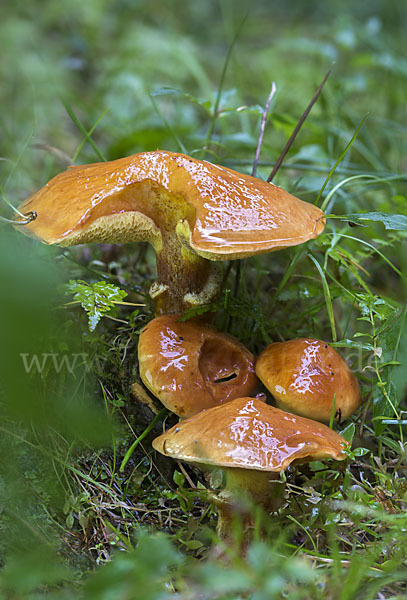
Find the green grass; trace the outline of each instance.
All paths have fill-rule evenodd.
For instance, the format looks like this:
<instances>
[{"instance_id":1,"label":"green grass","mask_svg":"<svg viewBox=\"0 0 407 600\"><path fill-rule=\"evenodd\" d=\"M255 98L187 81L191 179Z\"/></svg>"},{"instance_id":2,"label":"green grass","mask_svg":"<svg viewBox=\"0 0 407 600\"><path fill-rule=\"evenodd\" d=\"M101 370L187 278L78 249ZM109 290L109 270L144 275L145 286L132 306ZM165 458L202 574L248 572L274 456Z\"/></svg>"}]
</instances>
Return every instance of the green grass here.
<instances>
[{"instance_id":1,"label":"green grass","mask_svg":"<svg viewBox=\"0 0 407 600\"><path fill-rule=\"evenodd\" d=\"M1 63L0 178L2 196L16 204L69 164L92 162L158 148L191 153L250 174L252 168L262 114L273 80L276 84L256 175L266 179L298 120L332 61L336 63L322 93L273 181L309 202L317 202L330 217L324 233L306 246L245 260L238 277L236 262L225 265L223 291L217 303L216 326L235 335L257 355L269 342L309 335L329 341L346 357L362 385L363 405L359 413L338 427L354 445L345 463L312 463L286 472L288 500L275 515L256 514L256 536L245 558L229 547L227 563L210 556L217 516L205 499L205 480L196 470L154 454L150 441L163 430L161 417L150 427L159 406L143 403L132 394L132 383L139 381L136 352L139 329L154 316L148 290L155 276L154 255L144 244L116 247L87 246L65 250L41 246L0 221L0 509L0 597L15 600L41 598L223 600L317 599L348 600L405 597L406 561L405 541L407 490L406 468L407 264L405 145L405 70L400 22L406 14L402 3L292 2L287 5L260 1L186 3L182 10L169 0L133 3L121 0L113 7L101 0L44 2L40 13L34 3L5 2L0 30L8 60ZM86 312L65 291L70 280L93 284L103 281L124 290L114 305L106 305L91 333ZM43 371L27 373L21 355L29 362L37 354ZM0 215L11 220L14 215L6 202L0 203ZM176 423L173 416L166 415L164 426Z\"/></svg>"}]
</instances>

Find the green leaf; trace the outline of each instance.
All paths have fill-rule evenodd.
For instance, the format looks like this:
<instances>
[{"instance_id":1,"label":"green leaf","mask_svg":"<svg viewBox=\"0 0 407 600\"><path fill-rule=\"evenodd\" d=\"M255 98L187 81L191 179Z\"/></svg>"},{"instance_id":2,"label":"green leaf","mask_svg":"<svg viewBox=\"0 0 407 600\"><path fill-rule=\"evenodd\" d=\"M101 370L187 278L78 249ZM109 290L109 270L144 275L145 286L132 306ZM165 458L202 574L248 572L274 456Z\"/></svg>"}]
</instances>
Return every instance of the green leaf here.
<instances>
[{"instance_id":1,"label":"green leaf","mask_svg":"<svg viewBox=\"0 0 407 600\"><path fill-rule=\"evenodd\" d=\"M358 447L353 451L353 455L356 457L360 457L365 455L369 453L370 451L369 449L362 447Z\"/></svg>"},{"instance_id":2,"label":"green leaf","mask_svg":"<svg viewBox=\"0 0 407 600\"><path fill-rule=\"evenodd\" d=\"M344 438L347 442L351 443L353 439L355 432L355 424L352 422L346 426L340 433Z\"/></svg>"},{"instance_id":3,"label":"green leaf","mask_svg":"<svg viewBox=\"0 0 407 600\"><path fill-rule=\"evenodd\" d=\"M74 301L80 302L81 305L88 314L89 330L94 331L101 318L115 307L115 303L122 301L128 294L112 284L107 283L103 281L90 284L84 281L79 280L77 281L71 280L67 287L67 294L74 294Z\"/></svg>"},{"instance_id":4,"label":"green leaf","mask_svg":"<svg viewBox=\"0 0 407 600\"><path fill-rule=\"evenodd\" d=\"M183 474L178 471L175 470L173 474L173 480L174 482L177 486L182 488L183 487L185 482L185 478Z\"/></svg>"},{"instance_id":5,"label":"green leaf","mask_svg":"<svg viewBox=\"0 0 407 600\"><path fill-rule=\"evenodd\" d=\"M69 513L66 518L66 525L68 529L72 529L72 528L74 524L74 517L72 513Z\"/></svg>"},{"instance_id":6,"label":"green leaf","mask_svg":"<svg viewBox=\"0 0 407 600\"><path fill-rule=\"evenodd\" d=\"M363 222L368 221L381 222L387 230L407 231L407 215L397 214L391 214L379 212L370 212L366 213L360 213L345 215L344 220L350 221L362 226L366 226Z\"/></svg>"},{"instance_id":7,"label":"green leaf","mask_svg":"<svg viewBox=\"0 0 407 600\"><path fill-rule=\"evenodd\" d=\"M360 349L369 351L373 351L374 347L372 344L364 342L349 340L351 339L344 339L337 342L331 342L329 346L336 347L340 347ZM365 336L368 334L362 333L357 333L353 334L357 337Z\"/></svg>"}]
</instances>

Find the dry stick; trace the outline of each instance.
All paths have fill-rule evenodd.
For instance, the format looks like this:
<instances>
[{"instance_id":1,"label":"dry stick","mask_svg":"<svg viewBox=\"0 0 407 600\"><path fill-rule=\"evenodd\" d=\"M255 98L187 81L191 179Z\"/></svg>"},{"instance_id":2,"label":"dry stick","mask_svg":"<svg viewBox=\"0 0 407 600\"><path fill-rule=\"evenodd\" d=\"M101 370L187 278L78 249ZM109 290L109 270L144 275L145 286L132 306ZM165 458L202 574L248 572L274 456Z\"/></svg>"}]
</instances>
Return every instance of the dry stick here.
<instances>
[{"instance_id":1,"label":"dry stick","mask_svg":"<svg viewBox=\"0 0 407 600\"><path fill-rule=\"evenodd\" d=\"M252 171L252 176L255 177L256 175L259 158L264 135L267 118L269 111L271 102L274 95L276 91L276 87L275 82L272 82L272 87L265 106L262 116L257 146ZM236 269L234 290L233 294L236 298L239 289L241 274L241 261L238 259Z\"/></svg>"},{"instance_id":2,"label":"dry stick","mask_svg":"<svg viewBox=\"0 0 407 600\"><path fill-rule=\"evenodd\" d=\"M320 94L326 81L331 73L331 69L329 69L317 90L306 109L295 128L275 165L270 175L267 180L270 183L279 169L295 138L300 129Z\"/></svg>"}]
</instances>

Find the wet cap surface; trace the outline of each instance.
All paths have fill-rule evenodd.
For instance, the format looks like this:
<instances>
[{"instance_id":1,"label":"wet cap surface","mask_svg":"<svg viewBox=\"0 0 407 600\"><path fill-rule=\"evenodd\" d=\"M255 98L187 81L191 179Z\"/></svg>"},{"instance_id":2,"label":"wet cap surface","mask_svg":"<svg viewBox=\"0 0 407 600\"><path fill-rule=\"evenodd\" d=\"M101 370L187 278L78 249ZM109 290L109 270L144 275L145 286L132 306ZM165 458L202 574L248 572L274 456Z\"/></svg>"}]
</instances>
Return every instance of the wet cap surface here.
<instances>
[{"instance_id":1,"label":"wet cap surface","mask_svg":"<svg viewBox=\"0 0 407 600\"><path fill-rule=\"evenodd\" d=\"M360 405L361 397L359 386L356 378L338 352L323 341L311 338L301 338L282 342L273 343L266 347L256 360L256 373L275 398L280 408L306 417L328 422L331 415L334 400L335 398L335 412L339 409L341 418L346 418L355 412Z\"/></svg>"},{"instance_id":2,"label":"wet cap surface","mask_svg":"<svg viewBox=\"0 0 407 600\"><path fill-rule=\"evenodd\" d=\"M240 258L302 243L319 235L325 227L323 211L309 203L301 201L279 187L256 178L178 153L157 151L138 154L111 162L72 167L57 176L19 207L22 212L37 211L37 219L23 228L47 243L67 245L89 241L134 241L155 236L162 225L155 211L149 209L151 194L168 193L168 202L176 202L179 197L188 207L184 219L180 219L180 234L197 254L211 259ZM100 217L109 217L109 227L96 227L96 232L86 236L86 231ZM114 219L121 219L119 233L109 236L109 228L115 228ZM129 233L126 228L137 227L141 218L141 238L135 233ZM128 219L123 214L128 214L132 217Z\"/></svg>"},{"instance_id":3,"label":"wet cap surface","mask_svg":"<svg viewBox=\"0 0 407 600\"><path fill-rule=\"evenodd\" d=\"M185 421L181 422L153 441L153 447L163 454L181 460L212 465L271 471L279 472L285 469L294 461L305 461L332 458L336 460L344 460L343 445L348 445L343 438L323 424L287 413L253 398L239 398L219 407L208 409Z\"/></svg>"},{"instance_id":4,"label":"wet cap surface","mask_svg":"<svg viewBox=\"0 0 407 600\"><path fill-rule=\"evenodd\" d=\"M139 340L138 355L141 378L146 387L170 410L181 417L189 417L207 408L227 402L235 398L252 393L259 383L254 371L254 357L239 341L230 335L219 332L213 327L200 321L191 320L183 322L175 315L166 315L154 319L142 330Z\"/></svg>"}]
</instances>

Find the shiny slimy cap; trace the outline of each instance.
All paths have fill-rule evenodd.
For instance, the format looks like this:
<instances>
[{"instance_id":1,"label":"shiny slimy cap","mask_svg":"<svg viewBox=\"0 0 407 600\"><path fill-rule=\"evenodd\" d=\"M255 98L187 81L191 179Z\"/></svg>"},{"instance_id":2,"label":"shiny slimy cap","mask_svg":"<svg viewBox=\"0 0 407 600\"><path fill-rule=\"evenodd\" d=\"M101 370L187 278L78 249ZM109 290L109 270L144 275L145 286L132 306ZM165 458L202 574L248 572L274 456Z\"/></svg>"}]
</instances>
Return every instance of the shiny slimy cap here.
<instances>
[{"instance_id":1,"label":"shiny slimy cap","mask_svg":"<svg viewBox=\"0 0 407 600\"><path fill-rule=\"evenodd\" d=\"M325 459L343 460L345 456L343 451L347 443L341 436L326 426L312 420L290 414L268 405L257 399L245 397L236 399L223 405L208 409L176 425L153 441L154 449L167 456L188 462L215 466L279 472L284 470L295 461L302 462Z\"/></svg>"},{"instance_id":2,"label":"shiny slimy cap","mask_svg":"<svg viewBox=\"0 0 407 600\"><path fill-rule=\"evenodd\" d=\"M273 343L266 347L256 360L256 373L275 399L279 408L306 417L329 423L333 404L335 398L335 418L342 419L349 417L357 410L361 402L361 394L357 379L341 356L324 341L308 338L302 338L281 342Z\"/></svg>"},{"instance_id":3,"label":"shiny slimy cap","mask_svg":"<svg viewBox=\"0 0 407 600\"><path fill-rule=\"evenodd\" d=\"M225 403L235 398L251 394L259 383L254 371L254 357L238 340L227 334L221 333L210 325L191 320L182 323L176 315L166 315L154 319L147 324L140 334L138 352L140 375L144 384L167 408L182 418L187 418L207 408Z\"/></svg>"},{"instance_id":4,"label":"shiny slimy cap","mask_svg":"<svg viewBox=\"0 0 407 600\"><path fill-rule=\"evenodd\" d=\"M113 161L72 167L59 174L19 207L24 214L34 210L38 217L21 229L47 243L68 246L80 243L97 242L117 243L145 240L160 248L168 224L167 215L171 216L171 228L175 222L178 238L200 256L213 260L244 257L296 245L318 236L325 227L324 213L314 205L300 200L275 185L250 176L178 153L156 151L142 153Z\"/></svg>"}]
</instances>

